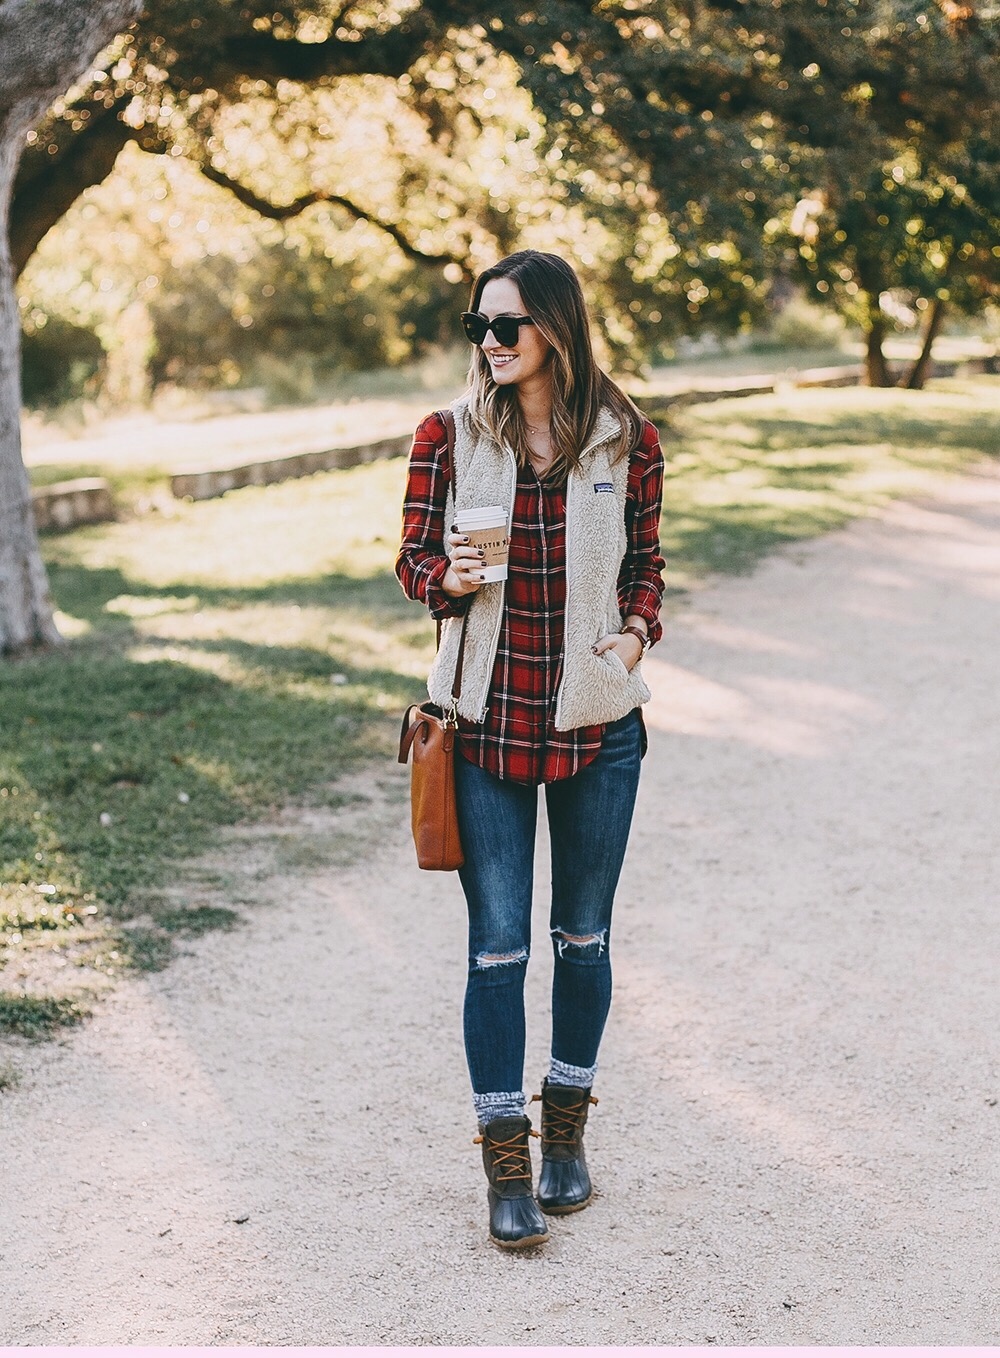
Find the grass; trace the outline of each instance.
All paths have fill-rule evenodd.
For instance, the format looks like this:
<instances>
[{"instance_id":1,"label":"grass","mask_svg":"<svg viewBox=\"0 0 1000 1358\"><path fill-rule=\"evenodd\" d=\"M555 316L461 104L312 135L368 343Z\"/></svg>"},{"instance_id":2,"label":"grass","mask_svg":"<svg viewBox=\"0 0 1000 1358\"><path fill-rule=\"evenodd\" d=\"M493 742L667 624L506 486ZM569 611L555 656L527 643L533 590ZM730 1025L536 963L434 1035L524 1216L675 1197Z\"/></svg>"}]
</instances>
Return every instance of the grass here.
<instances>
[{"instance_id":1,"label":"grass","mask_svg":"<svg viewBox=\"0 0 1000 1358\"><path fill-rule=\"evenodd\" d=\"M685 411L663 441L667 459L662 537L671 589L684 590L711 572L745 573L774 548L829 531L897 496L927 491L938 473L958 470L982 455L1000 457L1000 378L940 380L921 393L856 389L798 391L715 403Z\"/></svg>"},{"instance_id":2,"label":"grass","mask_svg":"<svg viewBox=\"0 0 1000 1358\"><path fill-rule=\"evenodd\" d=\"M422 609L404 599L392 573L406 463L400 459L263 488L45 539L45 550L68 649L0 666L0 1031L38 1038L78 1019L94 994L122 969L156 970L169 962L177 940L237 924L240 917L182 868L216 841L220 827L261 818L294 800L337 807L347 803L335 780L366 761L390 757L400 710L419 693L433 650L433 630ZM923 393L856 390L794 392L690 408L662 433L667 465L662 532L672 594L680 593L713 571L746 572L773 548L827 531L895 496L925 490L936 475L1000 451L998 379L939 382ZM331 849L304 843L287 849L319 862Z\"/></svg>"},{"instance_id":3,"label":"grass","mask_svg":"<svg viewBox=\"0 0 1000 1358\"><path fill-rule=\"evenodd\" d=\"M0 997L0 1031L28 1038L48 1037L61 1028L79 1022L87 1013L86 1009L71 998L21 993L2 993ZM7 1086L15 1081L7 1080Z\"/></svg>"},{"instance_id":4,"label":"grass","mask_svg":"<svg viewBox=\"0 0 1000 1358\"><path fill-rule=\"evenodd\" d=\"M399 461L244 492L204 504L177 504L173 512L46 538L45 549L62 628L72 640L65 654L37 656L0 667L0 917L6 990L58 987L75 996L123 968L157 969L169 958L174 937L234 922L215 907L163 913L161 890L181 862L210 847L219 826L265 815L296 796L337 805L334 779L364 760L389 755L397 713L412 697L433 653L433 632L421 610L405 600L391 572L404 467ZM0 1030L29 1031L13 1011L0 1010Z\"/></svg>"}]
</instances>

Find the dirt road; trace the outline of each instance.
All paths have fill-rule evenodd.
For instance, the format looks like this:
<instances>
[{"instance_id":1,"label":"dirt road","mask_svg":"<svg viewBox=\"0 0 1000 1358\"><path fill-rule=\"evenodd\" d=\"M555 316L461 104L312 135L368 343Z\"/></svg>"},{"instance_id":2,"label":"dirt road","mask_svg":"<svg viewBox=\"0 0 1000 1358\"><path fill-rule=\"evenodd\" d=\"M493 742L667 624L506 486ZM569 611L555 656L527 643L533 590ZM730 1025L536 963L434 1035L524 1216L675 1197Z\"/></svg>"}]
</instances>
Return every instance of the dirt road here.
<instances>
[{"instance_id":1,"label":"dirt road","mask_svg":"<svg viewBox=\"0 0 1000 1358\"><path fill-rule=\"evenodd\" d=\"M459 1040L465 943L458 881L414 870L406 832L403 772L390 768L361 781L353 819L302 813L231 841L223 856L256 896L243 929L202 939L164 974L122 985L88 1025L58 1045L21 1051L22 1086L1 1099L0 1340L9 1344L989 1344L999 1342L1000 988L997 984L1000 793L1000 477L989 471L943 482L935 502L906 505L768 561L752 577L714 583L685 606L646 665L655 695L634 841L618 900L614 948L616 995L587 1143L600 1196L588 1212L554 1221L551 1245L526 1257L503 1255L485 1243L485 1197ZM544 1072L548 946L540 893L530 992L529 1088ZM345 833L368 845L363 861L341 864Z\"/></svg>"}]
</instances>

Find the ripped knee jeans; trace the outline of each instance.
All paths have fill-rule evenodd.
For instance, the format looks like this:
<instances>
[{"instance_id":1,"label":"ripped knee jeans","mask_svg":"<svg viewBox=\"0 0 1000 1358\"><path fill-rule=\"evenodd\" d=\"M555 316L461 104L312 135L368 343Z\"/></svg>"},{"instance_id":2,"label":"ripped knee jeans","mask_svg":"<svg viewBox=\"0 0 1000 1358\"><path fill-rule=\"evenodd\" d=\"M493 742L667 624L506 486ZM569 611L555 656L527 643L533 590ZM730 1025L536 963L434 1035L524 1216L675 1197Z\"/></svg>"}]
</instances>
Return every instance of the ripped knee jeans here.
<instances>
[{"instance_id":1,"label":"ripped knee jeans","mask_svg":"<svg viewBox=\"0 0 1000 1358\"><path fill-rule=\"evenodd\" d=\"M625 853L639 778L641 725L637 710L607 727L598 756L573 777L544 785L553 870L549 926L554 958L552 997L552 1057L578 1067L594 1067L611 1000L610 932L613 901ZM522 1086L525 1042L524 981L531 948L531 912L538 787L500 780L460 756L455 759L457 803L465 863L459 874L469 909L469 967L464 1010L464 1039L474 1092L517 1091Z\"/></svg>"}]
</instances>

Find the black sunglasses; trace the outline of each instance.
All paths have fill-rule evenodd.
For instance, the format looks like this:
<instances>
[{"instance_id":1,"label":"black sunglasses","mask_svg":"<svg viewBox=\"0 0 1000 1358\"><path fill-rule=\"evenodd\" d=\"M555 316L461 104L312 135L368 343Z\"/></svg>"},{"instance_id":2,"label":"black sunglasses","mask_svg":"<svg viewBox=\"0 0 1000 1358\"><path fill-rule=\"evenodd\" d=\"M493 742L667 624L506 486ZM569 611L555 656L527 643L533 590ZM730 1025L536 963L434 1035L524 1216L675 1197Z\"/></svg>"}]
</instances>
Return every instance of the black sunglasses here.
<instances>
[{"instance_id":1,"label":"black sunglasses","mask_svg":"<svg viewBox=\"0 0 1000 1358\"><path fill-rule=\"evenodd\" d=\"M508 347L514 347L518 343L520 326L526 324L535 324L533 318L526 316L498 316L491 321L479 313L467 312L460 315L466 337L475 345L481 345L491 329L498 344Z\"/></svg>"}]
</instances>

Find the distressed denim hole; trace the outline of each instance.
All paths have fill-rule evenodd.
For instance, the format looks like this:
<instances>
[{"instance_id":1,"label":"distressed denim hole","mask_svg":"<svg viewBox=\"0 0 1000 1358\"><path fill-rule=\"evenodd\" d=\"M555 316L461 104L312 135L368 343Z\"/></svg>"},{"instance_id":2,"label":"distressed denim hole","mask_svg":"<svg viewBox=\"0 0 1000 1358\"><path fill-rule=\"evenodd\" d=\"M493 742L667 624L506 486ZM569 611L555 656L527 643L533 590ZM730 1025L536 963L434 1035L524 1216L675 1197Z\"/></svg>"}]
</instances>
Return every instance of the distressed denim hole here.
<instances>
[{"instance_id":1,"label":"distressed denim hole","mask_svg":"<svg viewBox=\"0 0 1000 1358\"><path fill-rule=\"evenodd\" d=\"M478 954L475 960L477 968L482 969L493 967L511 965L526 961L528 957L528 950L526 946L505 954Z\"/></svg>"},{"instance_id":2,"label":"distressed denim hole","mask_svg":"<svg viewBox=\"0 0 1000 1358\"><path fill-rule=\"evenodd\" d=\"M560 957L564 956L566 949L570 947L579 949L583 949L598 945L598 955L603 954L606 946L607 928L596 933L587 935L573 935L557 926L549 931L556 943Z\"/></svg>"}]
</instances>

